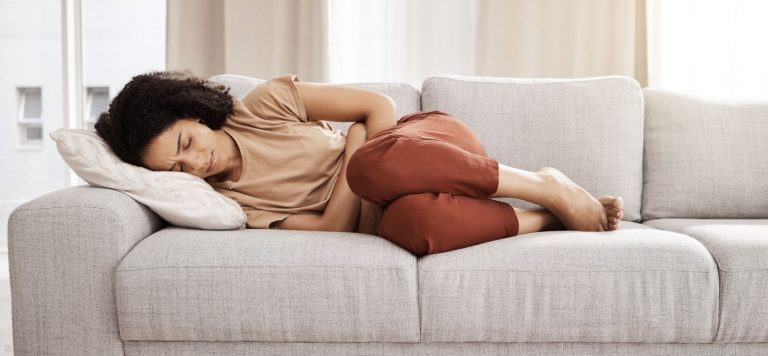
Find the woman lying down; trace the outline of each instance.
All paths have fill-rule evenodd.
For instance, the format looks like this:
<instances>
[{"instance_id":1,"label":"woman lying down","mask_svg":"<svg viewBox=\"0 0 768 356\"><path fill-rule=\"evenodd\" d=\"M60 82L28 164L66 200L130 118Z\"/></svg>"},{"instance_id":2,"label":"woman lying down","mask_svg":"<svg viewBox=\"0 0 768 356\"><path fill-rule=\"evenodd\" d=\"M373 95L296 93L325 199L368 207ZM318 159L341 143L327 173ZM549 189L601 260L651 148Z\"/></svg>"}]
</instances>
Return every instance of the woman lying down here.
<instances>
[{"instance_id":1,"label":"woman lying down","mask_svg":"<svg viewBox=\"0 0 768 356\"><path fill-rule=\"evenodd\" d=\"M481 142L465 123L440 110L410 113L398 119L394 101L383 94L347 85L301 82L294 73L275 77L257 85L241 99L233 98L228 87L196 77L188 72L168 71L136 75L111 102L108 111L101 114L94 128L122 161L156 171L181 171L203 178L218 192L238 202L248 217L246 227L367 233L380 236L418 256L449 251L507 237L546 230L615 231L623 214L623 198L605 195L596 198L555 168L544 167L534 172L503 165L487 155ZM509 197L533 202L544 208L524 210L490 198ZM353 122L346 132L331 127L326 121Z\"/></svg>"}]
</instances>

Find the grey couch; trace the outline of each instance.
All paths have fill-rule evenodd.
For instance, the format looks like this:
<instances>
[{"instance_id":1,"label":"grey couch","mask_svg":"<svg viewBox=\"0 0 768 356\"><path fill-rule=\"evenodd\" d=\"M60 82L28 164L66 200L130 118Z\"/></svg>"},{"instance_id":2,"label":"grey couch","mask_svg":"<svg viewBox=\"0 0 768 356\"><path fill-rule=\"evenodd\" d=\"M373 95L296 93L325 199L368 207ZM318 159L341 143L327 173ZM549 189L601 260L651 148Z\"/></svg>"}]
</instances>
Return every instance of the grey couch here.
<instances>
[{"instance_id":1,"label":"grey couch","mask_svg":"<svg viewBox=\"0 0 768 356\"><path fill-rule=\"evenodd\" d=\"M468 123L486 145L488 154L505 164L528 170L549 166L558 168L594 195L619 195L625 198L625 217L617 231L599 233L566 231L532 233L418 258L382 238L366 234L277 230L207 231L172 227L147 208L119 191L84 186L70 187L39 197L15 209L9 220L9 255L15 352L19 355L247 355L499 355L503 354L720 355L768 355L768 104L747 102L735 104L693 98L653 89L642 89L632 78L608 77L567 80L486 78L445 75L426 79L420 91L406 84L358 83L353 84L390 95L398 104L399 116L419 110L442 110ZM220 75L210 78L230 86L241 97L259 80L235 75ZM498 198L521 208L538 207L526 201Z\"/></svg>"}]
</instances>

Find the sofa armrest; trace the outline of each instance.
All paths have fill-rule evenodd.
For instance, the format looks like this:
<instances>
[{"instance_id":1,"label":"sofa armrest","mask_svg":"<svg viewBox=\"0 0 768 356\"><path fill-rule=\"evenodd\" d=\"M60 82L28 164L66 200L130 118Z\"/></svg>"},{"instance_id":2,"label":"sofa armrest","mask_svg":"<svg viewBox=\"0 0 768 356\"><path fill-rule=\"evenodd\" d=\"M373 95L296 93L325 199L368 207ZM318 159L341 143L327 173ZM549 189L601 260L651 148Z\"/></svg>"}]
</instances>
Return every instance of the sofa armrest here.
<instances>
[{"instance_id":1,"label":"sofa armrest","mask_svg":"<svg viewBox=\"0 0 768 356\"><path fill-rule=\"evenodd\" d=\"M62 189L34 199L14 209L8 220L8 241L10 281L12 301L13 339L14 350L19 354L106 355L123 355L123 345L119 335L115 291L115 270L126 254L141 240L166 226L166 222L148 208L120 191L83 185Z\"/></svg>"}]
</instances>

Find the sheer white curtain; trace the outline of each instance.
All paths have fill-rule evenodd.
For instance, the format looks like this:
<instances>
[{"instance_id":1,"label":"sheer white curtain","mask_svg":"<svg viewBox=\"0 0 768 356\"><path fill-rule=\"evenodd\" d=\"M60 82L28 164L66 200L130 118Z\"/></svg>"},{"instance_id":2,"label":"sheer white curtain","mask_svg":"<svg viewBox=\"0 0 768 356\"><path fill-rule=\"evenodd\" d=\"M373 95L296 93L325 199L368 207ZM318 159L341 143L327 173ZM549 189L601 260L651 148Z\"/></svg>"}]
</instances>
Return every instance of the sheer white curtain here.
<instances>
[{"instance_id":1,"label":"sheer white curtain","mask_svg":"<svg viewBox=\"0 0 768 356\"><path fill-rule=\"evenodd\" d=\"M330 79L334 83L357 82L404 81L418 89L428 76L443 73L472 75L475 69L475 44L477 9L477 0L423 0L419 1L399 0L380 1L338 0L329 0L329 25Z\"/></svg>"},{"instance_id":2,"label":"sheer white curtain","mask_svg":"<svg viewBox=\"0 0 768 356\"><path fill-rule=\"evenodd\" d=\"M238 74L264 79L287 73L296 73L302 81L315 82L328 82L327 0L167 0L167 70L186 69L201 77L225 73Z\"/></svg>"},{"instance_id":3,"label":"sheer white curtain","mask_svg":"<svg viewBox=\"0 0 768 356\"><path fill-rule=\"evenodd\" d=\"M674 1L648 0L649 85L693 94L726 98L768 98L768 1L758 0L678 0Z\"/></svg>"},{"instance_id":4,"label":"sheer white curtain","mask_svg":"<svg viewBox=\"0 0 768 356\"><path fill-rule=\"evenodd\" d=\"M573 1L551 0L367 0L329 0L329 15L330 77L332 82L379 81L407 82L418 89L429 76L448 74L509 77L578 77L612 75L634 76L643 86L646 81L645 0L587 0Z\"/></svg>"},{"instance_id":5,"label":"sheer white curtain","mask_svg":"<svg viewBox=\"0 0 768 356\"><path fill-rule=\"evenodd\" d=\"M362 82L406 82L419 90L427 77L444 74L509 77L577 77L611 75L628 75L645 85L645 0L317 0L168 0L168 69L189 69L202 77L225 72L266 78L290 72L298 74L303 81L339 83Z\"/></svg>"},{"instance_id":6,"label":"sheer white curtain","mask_svg":"<svg viewBox=\"0 0 768 356\"><path fill-rule=\"evenodd\" d=\"M645 0L581 0L577 1L549 0L481 0L478 40L478 75L491 76L526 77L550 77L565 78L621 75L633 77L642 85L646 84Z\"/></svg>"}]
</instances>

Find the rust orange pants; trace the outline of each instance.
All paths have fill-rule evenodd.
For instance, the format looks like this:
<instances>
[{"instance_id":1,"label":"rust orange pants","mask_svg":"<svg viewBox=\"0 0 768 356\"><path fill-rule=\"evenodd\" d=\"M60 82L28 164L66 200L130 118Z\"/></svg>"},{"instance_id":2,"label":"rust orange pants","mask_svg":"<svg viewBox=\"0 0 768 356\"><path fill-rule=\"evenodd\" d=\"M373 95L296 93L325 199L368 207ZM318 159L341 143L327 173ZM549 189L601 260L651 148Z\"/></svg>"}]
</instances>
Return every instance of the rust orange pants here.
<instances>
[{"instance_id":1,"label":"rust orange pants","mask_svg":"<svg viewBox=\"0 0 768 356\"><path fill-rule=\"evenodd\" d=\"M498 161L488 157L481 142L466 124L444 112L438 111L410 113L400 118L395 126L378 133L358 148L348 162L346 177L351 190L360 198L385 207L377 234L418 256L449 251L515 235L519 233L519 222L512 205L488 198L498 189L499 177Z\"/></svg>"}]
</instances>

